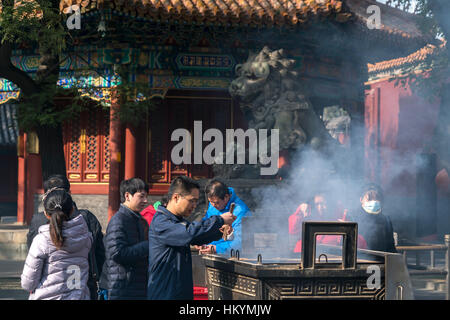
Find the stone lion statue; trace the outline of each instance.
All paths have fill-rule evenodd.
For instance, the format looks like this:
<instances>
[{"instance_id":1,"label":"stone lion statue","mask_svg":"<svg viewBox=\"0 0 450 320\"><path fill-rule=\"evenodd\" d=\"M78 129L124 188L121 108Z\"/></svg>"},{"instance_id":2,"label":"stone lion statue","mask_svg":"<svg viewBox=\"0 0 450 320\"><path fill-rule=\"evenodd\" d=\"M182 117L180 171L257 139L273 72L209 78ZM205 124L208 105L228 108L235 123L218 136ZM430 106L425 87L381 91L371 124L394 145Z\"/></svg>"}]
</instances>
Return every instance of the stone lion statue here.
<instances>
[{"instance_id":1,"label":"stone lion statue","mask_svg":"<svg viewBox=\"0 0 450 320\"><path fill-rule=\"evenodd\" d=\"M264 47L258 54L250 54L248 59L245 63L236 65L236 72L237 78L230 83L229 90L231 96L239 99L241 108L248 121L249 128L260 129L279 129L280 150L297 149L308 143L315 149L320 149L328 142L333 143L323 123L316 114L312 105L306 97L298 79L298 73L294 70L295 60L286 58L283 49L271 51L268 47Z\"/></svg>"},{"instance_id":2,"label":"stone lion statue","mask_svg":"<svg viewBox=\"0 0 450 320\"><path fill-rule=\"evenodd\" d=\"M269 134L271 129L279 129L279 151L286 150L289 155L307 144L311 146L314 150L328 152L330 146L335 147L337 143L330 135L325 127L323 122L317 115L311 103L306 97L305 91L301 86L301 82L298 78L298 73L294 70L295 60L286 58L283 49L271 51L268 47L264 47L258 54L251 53L245 63L237 65L235 70L237 78L230 83L229 90L231 96L239 100L241 109L247 119L249 128L257 129L267 129ZM214 175L228 178L241 177L246 175L250 178L258 178L257 169L258 165L254 166L246 165L213 165Z\"/></svg>"}]
</instances>

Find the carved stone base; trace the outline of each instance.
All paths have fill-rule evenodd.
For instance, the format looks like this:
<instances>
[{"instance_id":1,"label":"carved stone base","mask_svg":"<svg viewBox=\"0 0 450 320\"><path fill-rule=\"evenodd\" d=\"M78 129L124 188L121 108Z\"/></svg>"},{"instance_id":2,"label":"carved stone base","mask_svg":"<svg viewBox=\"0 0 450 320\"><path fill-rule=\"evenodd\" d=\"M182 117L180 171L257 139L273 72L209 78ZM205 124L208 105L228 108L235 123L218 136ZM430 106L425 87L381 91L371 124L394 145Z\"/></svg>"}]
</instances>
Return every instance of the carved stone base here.
<instances>
[{"instance_id":1,"label":"carved stone base","mask_svg":"<svg viewBox=\"0 0 450 320\"><path fill-rule=\"evenodd\" d=\"M385 300L385 292L384 279L381 279L382 286L377 289L369 289L366 284L367 278L306 278L294 280L268 279L257 279L238 274L215 269L211 268L207 268L207 277L210 300L235 299L256 299L269 300L292 299L358 299L381 300Z\"/></svg>"}]
</instances>

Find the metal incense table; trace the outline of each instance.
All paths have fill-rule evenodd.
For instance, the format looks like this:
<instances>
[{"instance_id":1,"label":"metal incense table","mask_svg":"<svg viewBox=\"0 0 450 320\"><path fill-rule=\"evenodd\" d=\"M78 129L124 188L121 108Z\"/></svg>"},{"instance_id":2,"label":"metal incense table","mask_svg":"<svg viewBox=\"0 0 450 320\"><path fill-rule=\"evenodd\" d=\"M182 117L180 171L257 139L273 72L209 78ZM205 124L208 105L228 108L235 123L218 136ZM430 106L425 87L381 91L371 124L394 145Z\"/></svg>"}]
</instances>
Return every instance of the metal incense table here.
<instances>
[{"instance_id":1,"label":"metal incense table","mask_svg":"<svg viewBox=\"0 0 450 320\"><path fill-rule=\"evenodd\" d=\"M402 255L382 252L357 249L357 224L350 222L303 222L302 258L280 257L265 258L260 253L253 257L237 251L229 258L217 255L204 255L203 260L205 265L208 290L208 296L210 300L224 299L228 300L233 299L265 300L282 299L413 299L412 287L407 270L403 261ZM317 235L332 235L342 237L342 247L317 245L316 240ZM324 250L319 259L317 252L319 249Z\"/></svg>"}]
</instances>

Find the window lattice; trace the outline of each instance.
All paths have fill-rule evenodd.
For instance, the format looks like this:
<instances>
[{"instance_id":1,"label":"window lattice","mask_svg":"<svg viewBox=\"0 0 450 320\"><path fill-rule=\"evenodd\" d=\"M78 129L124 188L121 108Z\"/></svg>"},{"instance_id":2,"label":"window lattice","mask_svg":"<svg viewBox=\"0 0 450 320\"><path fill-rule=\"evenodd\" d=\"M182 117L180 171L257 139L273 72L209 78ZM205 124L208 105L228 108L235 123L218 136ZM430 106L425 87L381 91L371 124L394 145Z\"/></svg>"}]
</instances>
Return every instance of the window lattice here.
<instances>
[{"instance_id":1,"label":"window lattice","mask_svg":"<svg viewBox=\"0 0 450 320\"><path fill-rule=\"evenodd\" d=\"M104 160L103 167L104 165L104 170L110 170L110 150L109 143L110 139L109 130L109 114L107 113L106 112L105 117L103 122L104 124L104 151L103 149L104 155Z\"/></svg>"},{"instance_id":2,"label":"window lattice","mask_svg":"<svg viewBox=\"0 0 450 320\"><path fill-rule=\"evenodd\" d=\"M81 157L80 146L80 141L79 141L81 129L80 131L80 119L78 118L73 120L72 120L71 124L70 151L70 169L73 170L79 170L80 168Z\"/></svg>"},{"instance_id":3,"label":"window lattice","mask_svg":"<svg viewBox=\"0 0 450 320\"><path fill-rule=\"evenodd\" d=\"M91 114L90 112L88 119L87 142L87 168L90 170L95 170L97 167L97 138L98 132L97 127L96 114L92 112Z\"/></svg>"}]
</instances>

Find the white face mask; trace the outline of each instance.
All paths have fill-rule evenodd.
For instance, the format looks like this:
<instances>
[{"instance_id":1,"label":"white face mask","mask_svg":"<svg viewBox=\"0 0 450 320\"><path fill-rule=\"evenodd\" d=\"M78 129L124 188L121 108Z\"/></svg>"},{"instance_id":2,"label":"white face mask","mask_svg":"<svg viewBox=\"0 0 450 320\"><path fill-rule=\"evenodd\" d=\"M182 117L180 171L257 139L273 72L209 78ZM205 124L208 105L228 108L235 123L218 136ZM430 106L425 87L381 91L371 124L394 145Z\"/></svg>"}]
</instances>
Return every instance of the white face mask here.
<instances>
[{"instance_id":1,"label":"white face mask","mask_svg":"<svg viewBox=\"0 0 450 320\"><path fill-rule=\"evenodd\" d=\"M372 214L379 214L381 211L381 205L380 201L367 201L362 204L362 207L367 213Z\"/></svg>"}]
</instances>

